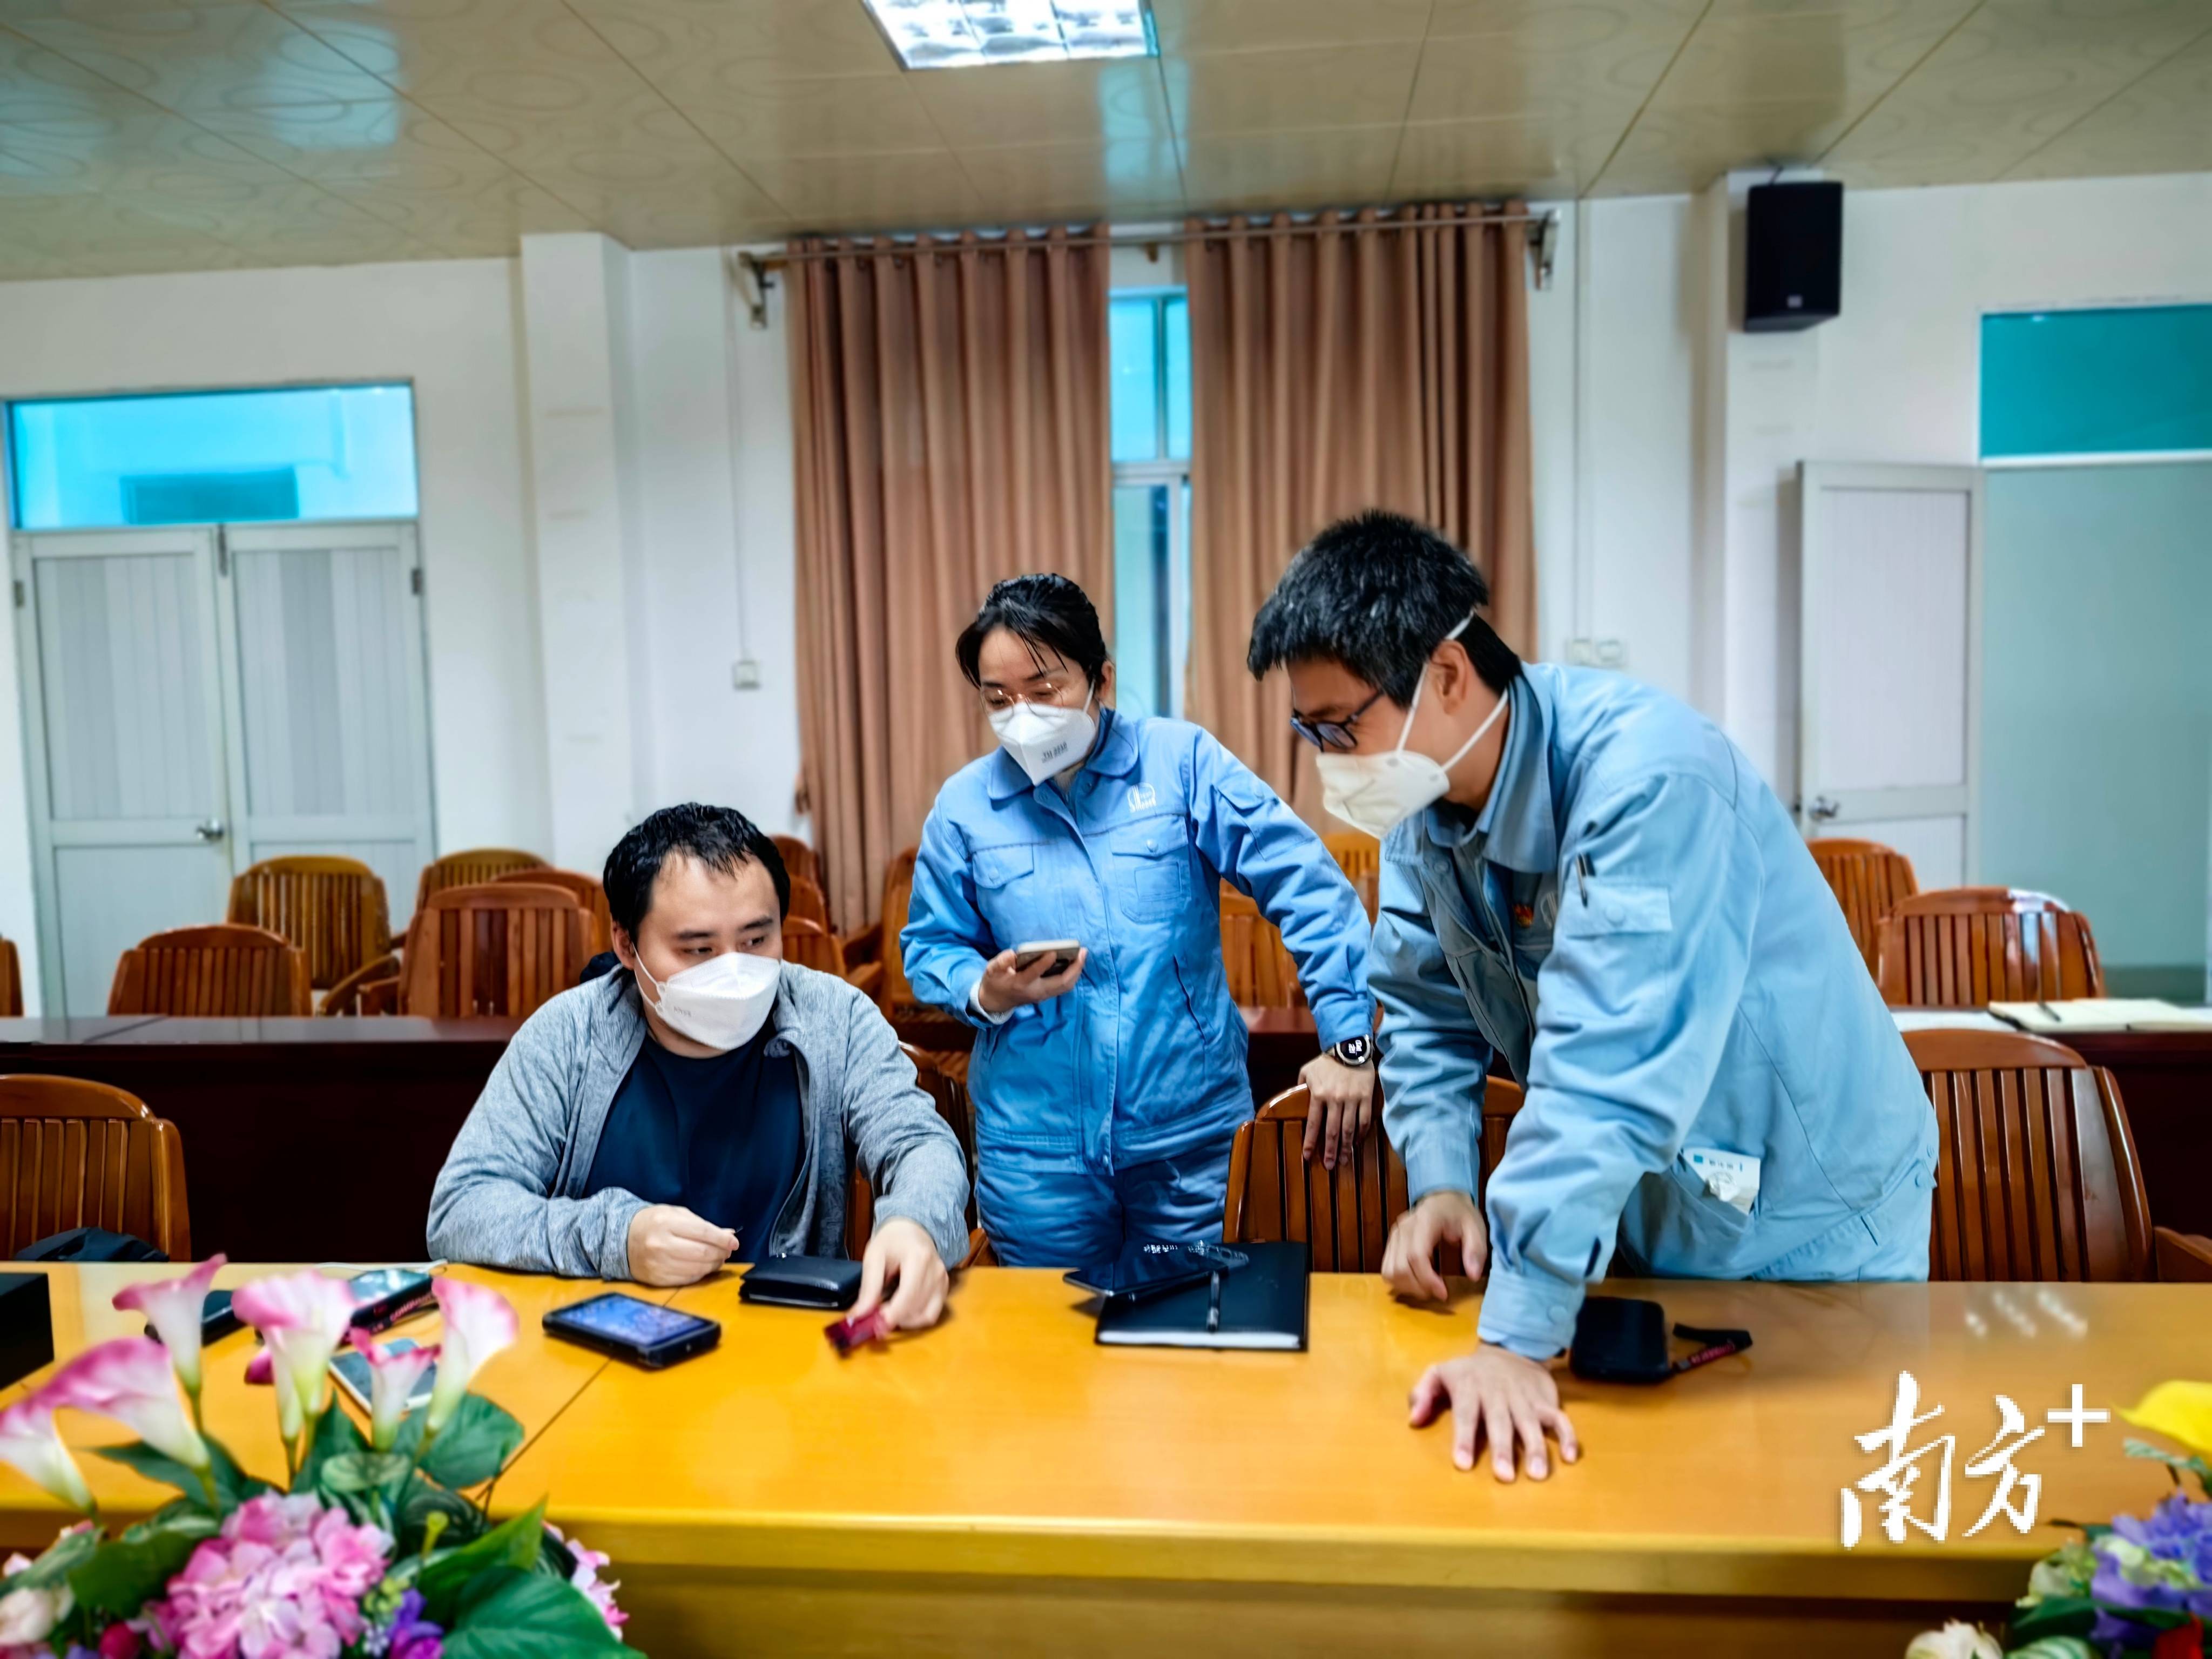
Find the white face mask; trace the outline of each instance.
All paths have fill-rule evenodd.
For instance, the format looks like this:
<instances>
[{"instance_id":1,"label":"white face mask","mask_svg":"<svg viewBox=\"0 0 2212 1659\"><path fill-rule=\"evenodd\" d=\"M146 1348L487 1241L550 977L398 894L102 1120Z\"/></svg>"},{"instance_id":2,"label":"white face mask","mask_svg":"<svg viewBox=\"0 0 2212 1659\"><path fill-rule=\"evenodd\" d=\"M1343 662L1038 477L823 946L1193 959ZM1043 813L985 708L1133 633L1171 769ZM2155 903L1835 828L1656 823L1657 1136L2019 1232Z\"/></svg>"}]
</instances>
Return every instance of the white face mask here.
<instances>
[{"instance_id":1,"label":"white face mask","mask_svg":"<svg viewBox=\"0 0 2212 1659\"><path fill-rule=\"evenodd\" d=\"M1079 708L1022 702L989 713L988 721L1001 745L1035 785L1085 759L1095 738L1098 724L1091 711L1092 696Z\"/></svg>"},{"instance_id":2,"label":"white face mask","mask_svg":"<svg viewBox=\"0 0 2212 1659\"><path fill-rule=\"evenodd\" d=\"M1380 839L1405 818L1441 799L1449 788L1449 771L1477 744L1507 709L1508 699L1501 694L1493 710L1450 758L1442 762L1405 747L1428 675L1425 667L1395 750L1362 755L1321 754L1317 762L1327 810L1338 818ZM1445 638L1456 638L1468 625L1464 621Z\"/></svg>"},{"instance_id":3,"label":"white face mask","mask_svg":"<svg viewBox=\"0 0 2212 1659\"><path fill-rule=\"evenodd\" d=\"M657 1011L672 1030L704 1046L725 1052L744 1046L756 1036L768 1019L780 979L781 963L771 958L730 951L681 971L664 983L654 979L640 960L636 972L658 992Z\"/></svg>"}]
</instances>

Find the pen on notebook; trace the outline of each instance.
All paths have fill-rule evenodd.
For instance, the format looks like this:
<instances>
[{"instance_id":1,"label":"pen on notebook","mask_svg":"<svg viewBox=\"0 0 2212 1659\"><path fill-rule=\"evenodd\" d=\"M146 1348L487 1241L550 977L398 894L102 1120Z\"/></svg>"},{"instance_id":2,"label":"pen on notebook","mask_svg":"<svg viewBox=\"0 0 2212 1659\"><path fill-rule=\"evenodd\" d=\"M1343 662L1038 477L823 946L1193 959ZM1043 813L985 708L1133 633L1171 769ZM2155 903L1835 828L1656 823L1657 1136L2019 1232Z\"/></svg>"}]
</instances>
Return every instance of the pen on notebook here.
<instances>
[{"instance_id":1,"label":"pen on notebook","mask_svg":"<svg viewBox=\"0 0 2212 1659\"><path fill-rule=\"evenodd\" d=\"M1209 1307L1206 1328L1209 1334L1218 1333L1220 1325L1223 1274L1218 1269L1210 1275Z\"/></svg>"}]
</instances>

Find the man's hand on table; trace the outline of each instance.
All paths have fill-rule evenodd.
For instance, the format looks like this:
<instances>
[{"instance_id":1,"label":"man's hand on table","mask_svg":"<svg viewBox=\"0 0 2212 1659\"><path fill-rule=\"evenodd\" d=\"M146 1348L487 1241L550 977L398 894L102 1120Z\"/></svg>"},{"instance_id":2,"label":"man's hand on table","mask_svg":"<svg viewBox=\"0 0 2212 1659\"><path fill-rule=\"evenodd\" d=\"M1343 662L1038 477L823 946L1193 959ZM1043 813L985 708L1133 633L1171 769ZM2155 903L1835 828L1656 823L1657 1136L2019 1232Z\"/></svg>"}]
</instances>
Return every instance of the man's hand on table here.
<instances>
[{"instance_id":1,"label":"man's hand on table","mask_svg":"<svg viewBox=\"0 0 2212 1659\"><path fill-rule=\"evenodd\" d=\"M856 1321L881 1304L884 1321L895 1330L921 1330L934 1324L941 1316L949 1287L949 1274L928 1232L911 1219L898 1218L884 1221L876 1231L863 1255L861 1285L848 1317Z\"/></svg>"},{"instance_id":2,"label":"man's hand on table","mask_svg":"<svg viewBox=\"0 0 2212 1659\"><path fill-rule=\"evenodd\" d=\"M1413 1299L1448 1300L1449 1291L1433 1263L1433 1254L1441 1244L1457 1244L1462 1267L1468 1279L1480 1279L1486 1265L1487 1236L1483 1214L1468 1194L1454 1190L1431 1193L1398 1218L1389 1235L1381 1270L1394 1291Z\"/></svg>"},{"instance_id":3,"label":"man's hand on table","mask_svg":"<svg viewBox=\"0 0 2212 1659\"><path fill-rule=\"evenodd\" d=\"M641 1285L659 1287L677 1287L697 1283L725 1265L739 1245L735 1234L702 1218L682 1206L647 1206L634 1215L628 1231L628 1258L630 1279Z\"/></svg>"},{"instance_id":4,"label":"man's hand on table","mask_svg":"<svg viewBox=\"0 0 2212 1659\"><path fill-rule=\"evenodd\" d=\"M1351 1158L1355 1143L1372 1121L1375 1073L1372 1066L1349 1066L1325 1052L1305 1064L1299 1075L1310 1093L1303 1154L1309 1163L1319 1157L1329 1170Z\"/></svg>"},{"instance_id":5,"label":"man's hand on table","mask_svg":"<svg viewBox=\"0 0 2212 1659\"><path fill-rule=\"evenodd\" d=\"M1559 1402L1555 1380L1548 1367L1486 1343L1470 1355L1431 1366L1415 1384L1409 1401L1411 1426L1425 1427L1449 1408L1453 1424L1453 1462L1462 1471L1473 1468L1480 1440L1488 1439L1495 1478L1507 1483L1516 1479L1516 1446L1531 1480L1545 1480L1549 1472L1546 1433L1556 1437L1562 1462L1576 1462L1580 1452L1571 1425Z\"/></svg>"}]
</instances>

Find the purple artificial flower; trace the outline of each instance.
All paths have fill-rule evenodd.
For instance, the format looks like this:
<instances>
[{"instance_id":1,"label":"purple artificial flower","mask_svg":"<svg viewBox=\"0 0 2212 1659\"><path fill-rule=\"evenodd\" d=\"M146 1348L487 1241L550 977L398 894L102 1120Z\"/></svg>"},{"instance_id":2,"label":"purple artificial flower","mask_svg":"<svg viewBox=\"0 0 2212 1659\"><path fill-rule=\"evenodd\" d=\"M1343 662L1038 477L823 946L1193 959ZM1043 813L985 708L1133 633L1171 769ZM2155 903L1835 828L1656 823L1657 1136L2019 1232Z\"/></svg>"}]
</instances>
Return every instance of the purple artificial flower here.
<instances>
[{"instance_id":1,"label":"purple artificial flower","mask_svg":"<svg viewBox=\"0 0 2212 1659\"><path fill-rule=\"evenodd\" d=\"M2192 1502L2178 1492L2162 1502L2148 1518L2116 1517L2112 1532L2096 1540L2097 1567L2090 1591L2100 1609L2090 1641L2111 1652L2126 1645L2148 1646L2158 1635L2158 1626L2127 1617L2128 1611L2184 1615L2212 1623L2212 1502Z\"/></svg>"},{"instance_id":2,"label":"purple artificial flower","mask_svg":"<svg viewBox=\"0 0 2212 1659\"><path fill-rule=\"evenodd\" d=\"M404 1592L387 1626L370 1632L362 1645L365 1652L391 1659L442 1659L442 1627L422 1618L423 1599L418 1589L410 1589Z\"/></svg>"}]
</instances>

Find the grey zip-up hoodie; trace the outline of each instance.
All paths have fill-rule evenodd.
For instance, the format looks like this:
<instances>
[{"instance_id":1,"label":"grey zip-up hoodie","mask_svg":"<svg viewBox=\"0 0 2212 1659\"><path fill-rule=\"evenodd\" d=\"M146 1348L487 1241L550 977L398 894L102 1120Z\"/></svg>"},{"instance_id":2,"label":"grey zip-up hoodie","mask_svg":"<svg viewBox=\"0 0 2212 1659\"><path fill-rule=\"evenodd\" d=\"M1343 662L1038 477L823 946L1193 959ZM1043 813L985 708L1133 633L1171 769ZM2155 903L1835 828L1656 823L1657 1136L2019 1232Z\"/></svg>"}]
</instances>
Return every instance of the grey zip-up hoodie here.
<instances>
[{"instance_id":1,"label":"grey zip-up hoodie","mask_svg":"<svg viewBox=\"0 0 2212 1659\"><path fill-rule=\"evenodd\" d=\"M583 1195L612 1102L647 1033L632 975L620 969L552 998L520 1027L458 1135L433 1192L427 1239L433 1256L514 1271L626 1280L629 1223L647 1201L619 1188ZM770 1052L795 1057L802 1115L802 1176L779 1215L769 1253L842 1255L847 1189L854 1158L876 1194L874 1226L899 1217L921 1224L950 1267L965 1254L967 1176L959 1143L922 1091L891 1027L864 994L838 978L786 963L770 1017Z\"/></svg>"}]
</instances>

